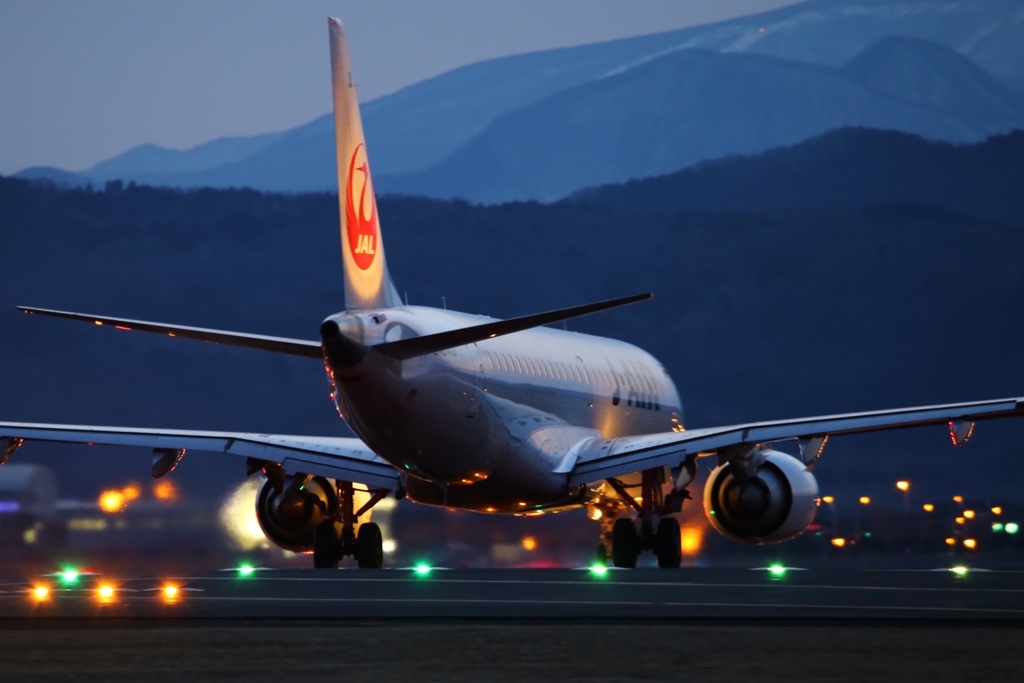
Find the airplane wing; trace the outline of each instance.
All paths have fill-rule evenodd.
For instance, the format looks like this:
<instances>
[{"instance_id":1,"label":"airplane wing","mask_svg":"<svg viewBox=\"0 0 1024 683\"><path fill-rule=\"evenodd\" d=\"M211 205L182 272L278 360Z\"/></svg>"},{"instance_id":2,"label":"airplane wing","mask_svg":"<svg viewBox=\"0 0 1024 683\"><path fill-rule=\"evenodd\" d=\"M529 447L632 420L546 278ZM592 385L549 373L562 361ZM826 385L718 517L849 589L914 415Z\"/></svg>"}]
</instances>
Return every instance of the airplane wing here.
<instances>
[{"instance_id":1,"label":"airplane wing","mask_svg":"<svg viewBox=\"0 0 1024 683\"><path fill-rule=\"evenodd\" d=\"M147 447L163 451L180 449L229 454L271 462L280 463L286 474L305 473L364 484L371 488L396 489L399 485L399 472L374 453L358 438L279 435L238 432L222 432L30 423L0 422L0 450L1 463L25 441L63 442L102 445Z\"/></svg>"},{"instance_id":2,"label":"airplane wing","mask_svg":"<svg viewBox=\"0 0 1024 683\"><path fill-rule=\"evenodd\" d=\"M690 455L712 455L731 446L762 444L790 440L800 440L802 452L804 444L810 445L811 453L804 452L804 462L811 462L819 455L827 437L931 425L947 425L954 445L963 445L969 438L975 422L1006 417L1024 416L1024 398L1006 399L811 417L798 419L741 424L728 426L607 439L594 440L579 450L576 465L570 476L570 486L581 485L642 470L668 465L675 466Z\"/></svg>"}]
</instances>

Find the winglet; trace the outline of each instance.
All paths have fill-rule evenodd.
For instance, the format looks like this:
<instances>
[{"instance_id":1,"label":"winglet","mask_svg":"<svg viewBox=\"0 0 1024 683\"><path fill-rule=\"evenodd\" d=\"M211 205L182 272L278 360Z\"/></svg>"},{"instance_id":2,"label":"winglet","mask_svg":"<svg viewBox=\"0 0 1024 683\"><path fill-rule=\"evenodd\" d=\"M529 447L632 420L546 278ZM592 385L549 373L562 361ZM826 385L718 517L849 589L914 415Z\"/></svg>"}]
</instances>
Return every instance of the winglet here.
<instances>
[{"instance_id":1,"label":"winglet","mask_svg":"<svg viewBox=\"0 0 1024 683\"><path fill-rule=\"evenodd\" d=\"M339 19L329 18L329 27L336 151L342 250L345 284L345 304L347 310L401 306L401 301L387 269L374 191L365 142L343 26Z\"/></svg>"}]
</instances>

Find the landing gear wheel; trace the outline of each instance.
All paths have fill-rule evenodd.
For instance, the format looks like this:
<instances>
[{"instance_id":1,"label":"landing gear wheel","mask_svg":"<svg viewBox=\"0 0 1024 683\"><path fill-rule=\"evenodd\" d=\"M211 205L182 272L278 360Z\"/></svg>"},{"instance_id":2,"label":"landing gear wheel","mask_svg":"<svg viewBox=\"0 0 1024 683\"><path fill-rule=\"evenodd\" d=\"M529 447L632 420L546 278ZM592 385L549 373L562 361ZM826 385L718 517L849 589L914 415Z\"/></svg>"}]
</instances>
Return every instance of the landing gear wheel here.
<instances>
[{"instance_id":1,"label":"landing gear wheel","mask_svg":"<svg viewBox=\"0 0 1024 683\"><path fill-rule=\"evenodd\" d=\"M341 556L339 537L334 521L329 520L320 523L314 530L313 539L313 555L315 568L337 568Z\"/></svg>"},{"instance_id":2,"label":"landing gear wheel","mask_svg":"<svg viewBox=\"0 0 1024 683\"><path fill-rule=\"evenodd\" d=\"M672 517L663 517L658 523L655 541L655 550L658 562L659 568L679 568L682 560L680 527L678 521Z\"/></svg>"},{"instance_id":3,"label":"landing gear wheel","mask_svg":"<svg viewBox=\"0 0 1024 683\"><path fill-rule=\"evenodd\" d=\"M627 568L635 568L640 549L640 538L634 522L630 519L620 518L615 521L612 531L612 559L614 567Z\"/></svg>"},{"instance_id":4,"label":"landing gear wheel","mask_svg":"<svg viewBox=\"0 0 1024 683\"><path fill-rule=\"evenodd\" d=\"M366 522L359 527L355 548L355 556L359 567L378 569L383 567L383 546L382 535L379 527L376 523Z\"/></svg>"}]
</instances>

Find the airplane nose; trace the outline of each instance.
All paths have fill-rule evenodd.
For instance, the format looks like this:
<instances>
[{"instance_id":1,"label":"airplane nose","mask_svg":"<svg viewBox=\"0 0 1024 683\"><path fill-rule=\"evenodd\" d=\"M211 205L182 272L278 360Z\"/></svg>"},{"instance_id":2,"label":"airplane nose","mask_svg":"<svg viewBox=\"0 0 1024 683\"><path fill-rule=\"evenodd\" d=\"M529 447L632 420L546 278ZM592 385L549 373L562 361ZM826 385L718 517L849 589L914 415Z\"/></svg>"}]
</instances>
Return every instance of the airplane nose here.
<instances>
[{"instance_id":1,"label":"airplane nose","mask_svg":"<svg viewBox=\"0 0 1024 683\"><path fill-rule=\"evenodd\" d=\"M353 367L359 363L366 354L368 348L361 343L362 335L361 325L358 320L350 317L332 317L324 321L320 328L321 344L326 358L332 367L340 369Z\"/></svg>"}]
</instances>

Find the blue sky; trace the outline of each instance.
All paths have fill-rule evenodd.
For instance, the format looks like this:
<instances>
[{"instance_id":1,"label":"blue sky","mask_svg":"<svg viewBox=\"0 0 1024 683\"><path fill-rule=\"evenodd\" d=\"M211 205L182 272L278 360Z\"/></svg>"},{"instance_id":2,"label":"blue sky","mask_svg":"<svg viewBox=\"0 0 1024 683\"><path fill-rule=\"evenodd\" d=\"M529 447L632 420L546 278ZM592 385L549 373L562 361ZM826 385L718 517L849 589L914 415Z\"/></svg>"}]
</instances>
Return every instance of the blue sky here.
<instances>
[{"instance_id":1,"label":"blue sky","mask_svg":"<svg viewBox=\"0 0 1024 683\"><path fill-rule=\"evenodd\" d=\"M329 111L330 105L326 16L339 16L347 25L354 66L363 102L465 64L499 56L657 32L744 15L795 3L791 0L461 0L290 1L242 0L40 0L0 0L0 174L9 174L29 166L46 165L79 171L139 144L150 143L185 149L221 136L257 134L295 127Z\"/></svg>"}]
</instances>

